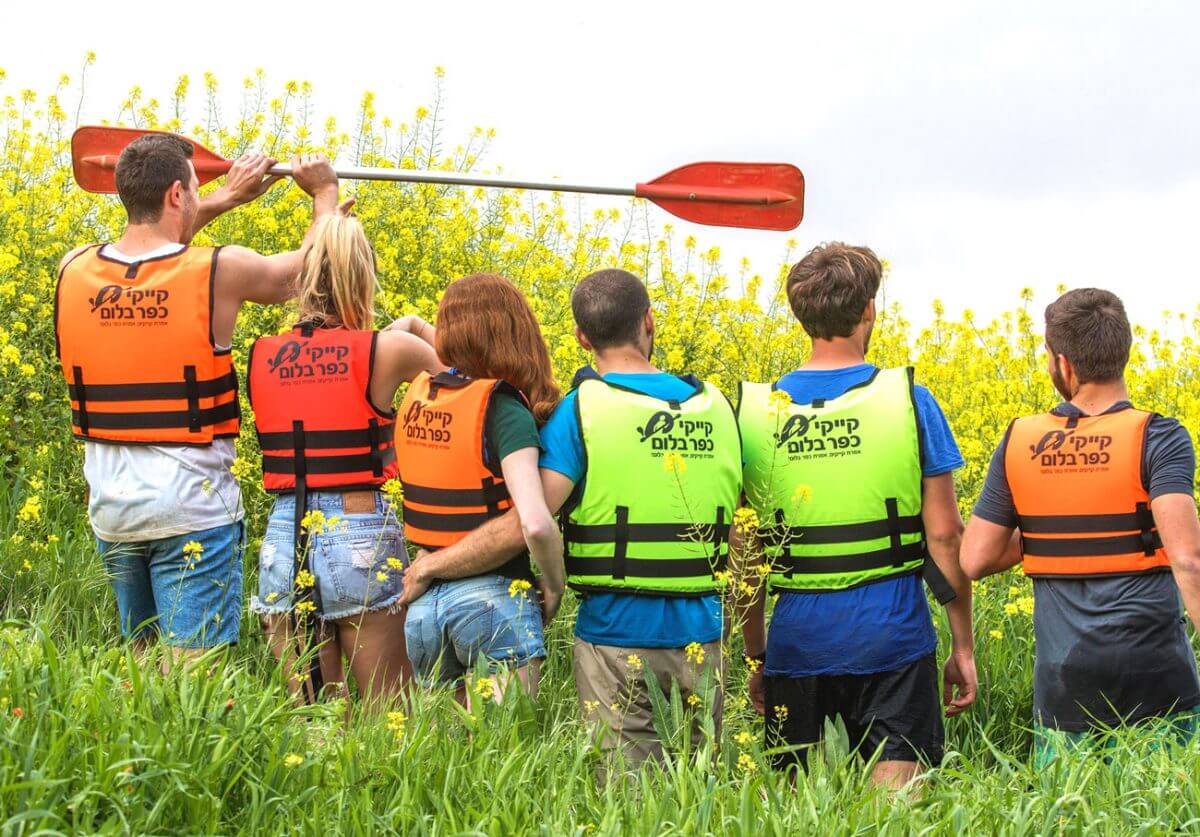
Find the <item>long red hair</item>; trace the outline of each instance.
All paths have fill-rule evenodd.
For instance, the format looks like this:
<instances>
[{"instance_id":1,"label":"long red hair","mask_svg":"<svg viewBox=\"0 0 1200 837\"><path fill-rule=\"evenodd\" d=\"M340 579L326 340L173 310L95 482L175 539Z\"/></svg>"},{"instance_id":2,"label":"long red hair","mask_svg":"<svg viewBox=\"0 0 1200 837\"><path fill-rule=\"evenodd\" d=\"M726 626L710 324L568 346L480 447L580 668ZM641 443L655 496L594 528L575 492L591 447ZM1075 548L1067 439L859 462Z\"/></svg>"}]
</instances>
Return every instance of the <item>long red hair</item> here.
<instances>
[{"instance_id":1,"label":"long red hair","mask_svg":"<svg viewBox=\"0 0 1200 837\"><path fill-rule=\"evenodd\" d=\"M538 423L546 421L562 397L554 378L547 349L538 323L523 294L508 279L496 274L471 274L451 283L442 297L437 314L435 349L441 360L469 377L502 379L519 390L528 399Z\"/></svg>"}]
</instances>

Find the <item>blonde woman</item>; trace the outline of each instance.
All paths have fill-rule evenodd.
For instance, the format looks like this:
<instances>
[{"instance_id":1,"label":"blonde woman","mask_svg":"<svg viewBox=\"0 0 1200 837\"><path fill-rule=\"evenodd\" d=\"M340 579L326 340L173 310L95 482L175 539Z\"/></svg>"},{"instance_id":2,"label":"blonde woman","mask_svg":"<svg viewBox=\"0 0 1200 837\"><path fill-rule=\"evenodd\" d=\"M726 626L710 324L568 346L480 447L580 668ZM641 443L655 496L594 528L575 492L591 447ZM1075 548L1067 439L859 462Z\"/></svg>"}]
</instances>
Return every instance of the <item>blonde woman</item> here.
<instances>
[{"instance_id":1,"label":"blonde woman","mask_svg":"<svg viewBox=\"0 0 1200 837\"><path fill-rule=\"evenodd\" d=\"M444 371L430 342L433 331L417 318L404 318L382 333L374 330L375 259L360 222L338 214L319 222L297 283L298 322L290 332L257 340L248 361L248 391L263 456L264 486L276 496L259 557L259 586L250 608L261 615L274 654L285 662L294 660L305 636L322 641L320 662L292 679L310 701L320 696L322 685L345 682L344 658L361 694L369 700L398 691L411 674L404 638L405 613L398 607L406 552L397 513L381 488L397 475L393 431L397 387L422 373Z\"/></svg>"}]
</instances>

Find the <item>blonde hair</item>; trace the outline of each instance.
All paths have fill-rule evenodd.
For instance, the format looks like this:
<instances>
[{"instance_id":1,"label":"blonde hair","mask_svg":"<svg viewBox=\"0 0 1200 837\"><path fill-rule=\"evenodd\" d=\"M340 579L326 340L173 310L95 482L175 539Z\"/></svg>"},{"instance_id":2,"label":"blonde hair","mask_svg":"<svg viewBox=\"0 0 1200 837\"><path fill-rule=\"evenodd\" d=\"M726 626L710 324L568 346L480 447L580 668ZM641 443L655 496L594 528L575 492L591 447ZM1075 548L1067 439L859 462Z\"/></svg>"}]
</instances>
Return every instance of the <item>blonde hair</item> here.
<instances>
[{"instance_id":1,"label":"blonde hair","mask_svg":"<svg viewBox=\"0 0 1200 837\"><path fill-rule=\"evenodd\" d=\"M297 299L300 320L319 326L339 325L356 330L373 329L375 320L374 301L376 282L374 253L360 222L355 218L334 214L323 217L317 222L312 242L305 252L302 269L298 278Z\"/></svg>"}]
</instances>

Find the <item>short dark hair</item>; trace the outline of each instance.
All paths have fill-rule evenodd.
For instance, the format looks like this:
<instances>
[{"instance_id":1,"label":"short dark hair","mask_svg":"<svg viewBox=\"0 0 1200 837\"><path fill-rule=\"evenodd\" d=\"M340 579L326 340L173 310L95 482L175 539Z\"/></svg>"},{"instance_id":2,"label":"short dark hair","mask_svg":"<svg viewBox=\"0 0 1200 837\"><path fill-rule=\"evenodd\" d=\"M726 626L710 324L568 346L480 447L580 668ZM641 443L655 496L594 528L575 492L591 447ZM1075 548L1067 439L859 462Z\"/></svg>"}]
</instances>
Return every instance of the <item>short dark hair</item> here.
<instances>
[{"instance_id":1,"label":"short dark hair","mask_svg":"<svg viewBox=\"0 0 1200 837\"><path fill-rule=\"evenodd\" d=\"M1132 332L1122 301L1110 291L1093 288L1069 290L1045 309L1045 341L1053 355L1064 355L1071 364L1080 383L1105 382L1121 379L1129 358L1132 342Z\"/></svg>"},{"instance_id":2,"label":"short dark hair","mask_svg":"<svg viewBox=\"0 0 1200 837\"><path fill-rule=\"evenodd\" d=\"M192 144L176 136L164 134L147 134L133 141L123 150L118 160L115 172L117 190L131 223L153 223L161 218L163 197L176 180L187 186L191 176L189 161L195 152Z\"/></svg>"},{"instance_id":3,"label":"short dark hair","mask_svg":"<svg viewBox=\"0 0 1200 837\"><path fill-rule=\"evenodd\" d=\"M858 246L850 246L840 242L830 242L814 247L789 272L786 282L787 298L794 314L810 337L824 340L850 336L861 321L868 304L877 294L881 282L882 264L870 248Z\"/></svg>"},{"instance_id":4,"label":"short dark hair","mask_svg":"<svg viewBox=\"0 0 1200 837\"><path fill-rule=\"evenodd\" d=\"M571 302L575 323L594 349L603 349L635 343L640 334L644 317L650 307L650 300L645 286L641 279L627 271L616 269L606 269L592 273L579 282L573 290Z\"/></svg>"}]
</instances>

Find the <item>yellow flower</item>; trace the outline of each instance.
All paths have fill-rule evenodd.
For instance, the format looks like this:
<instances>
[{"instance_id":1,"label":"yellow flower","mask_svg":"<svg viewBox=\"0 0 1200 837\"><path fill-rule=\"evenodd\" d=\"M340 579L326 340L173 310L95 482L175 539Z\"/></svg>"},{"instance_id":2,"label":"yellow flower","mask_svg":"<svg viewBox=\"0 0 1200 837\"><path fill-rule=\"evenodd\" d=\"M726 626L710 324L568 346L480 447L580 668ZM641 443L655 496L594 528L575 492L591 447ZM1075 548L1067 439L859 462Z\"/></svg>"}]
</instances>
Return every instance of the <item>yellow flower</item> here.
<instances>
[{"instance_id":1,"label":"yellow flower","mask_svg":"<svg viewBox=\"0 0 1200 837\"><path fill-rule=\"evenodd\" d=\"M400 480L393 478L388 480L382 485L381 490L393 506L399 507L403 501L403 488Z\"/></svg>"},{"instance_id":2,"label":"yellow flower","mask_svg":"<svg viewBox=\"0 0 1200 837\"><path fill-rule=\"evenodd\" d=\"M402 561L393 556L386 559L386 563L391 569L399 571L404 569L404 565Z\"/></svg>"},{"instance_id":3,"label":"yellow flower","mask_svg":"<svg viewBox=\"0 0 1200 837\"><path fill-rule=\"evenodd\" d=\"M532 583L524 579L515 579L510 583L509 590L509 594L510 598L514 598L520 595L522 595L532 587Z\"/></svg>"},{"instance_id":4,"label":"yellow flower","mask_svg":"<svg viewBox=\"0 0 1200 837\"><path fill-rule=\"evenodd\" d=\"M693 693L689 695L687 702L689 706L694 708L700 706L703 701L701 697L697 693Z\"/></svg>"},{"instance_id":5,"label":"yellow flower","mask_svg":"<svg viewBox=\"0 0 1200 837\"><path fill-rule=\"evenodd\" d=\"M388 578L387 572L381 570L376 572L376 580L381 583L385 583Z\"/></svg>"},{"instance_id":6,"label":"yellow flower","mask_svg":"<svg viewBox=\"0 0 1200 837\"><path fill-rule=\"evenodd\" d=\"M278 592L272 591L265 596L265 602L270 603L274 602L279 596Z\"/></svg>"},{"instance_id":7,"label":"yellow flower","mask_svg":"<svg viewBox=\"0 0 1200 837\"><path fill-rule=\"evenodd\" d=\"M753 508L745 507L740 507L734 513L733 520L734 526L737 532L744 536L757 532L760 524L759 518L757 513Z\"/></svg>"},{"instance_id":8,"label":"yellow flower","mask_svg":"<svg viewBox=\"0 0 1200 837\"><path fill-rule=\"evenodd\" d=\"M747 656L743 657L748 670L752 673L755 673L761 668L762 664L760 660Z\"/></svg>"},{"instance_id":9,"label":"yellow flower","mask_svg":"<svg viewBox=\"0 0 1200 837\"><path fill-rule=\"evenodd\" d=\"M283 763L286 768L290 769L300 766L304 761L304 757L295 753L290 753L283 758Z\"/></svg>"},{"instance_id":10,"label":"yellow flower","mask_svg":"<svg viewBox=\"0 0 1200 837\"><path fill-rule=\"evenodd\" d=\"M999 640L1003 639L1005 635L1003 631L998 629L993 629L989 632L989 636L993 639Z\"/></svg>"},{"instance_id":11,"label":"yellow flower","mask_svg":"<svg viewBox=\"0 0 1200 837\"><path fill-rule=\"evenodd\" d=\"M782 390L774 389L768 397L769 411L773 413L779 413L788 410L793 403L791 396Z\"/></svg>"},{"instance_id":12,"label":"yellow flower","mask_svg":"<svg viewBox=\"0 0 1200 837\"><path fill-rule=\"evenodd\" d=\"M310 601L301 601L295 605L295 611L302 616L305 616L313 613L316 611L316 607L314 603Z\"/></svg>"},{"instance_id":13,"label":"yellow flower","mask_svg":"<svg viewBox=\"0 0 1200 837\"><path fill-rule=\"evenodd\" d=\"M757 763L749 753L743 752L739 755L738 762L738 766L743 772L748 774L753 773L758 769Z\"/></svg>"},{"instance_id":14,"label":"yellow flower","mask_svg":"<svg viewBox=\"0 0 1200 837\"><path fill-rule=\"evenodd\" d=\"M726 587L733 581L733 573L728 570L721 570L714 573L714 578L719 587Z\"/></svg>"},{"instance_id":15,"label":"yellow flower","mask_svg":"<svg viewBox=\"0 0 1200 837\"><path fill-rule=\"evenodd\" d=\"M25 363L20 366L20 373L26 377L31 377L36 373L36 368L31 364Z\"/></svg>"},{"instance_id":16,"label":"yellow flower","mask_svg":"<svg viewBox=\"0 0 1200 837\"><path fill-rule=\"evenodd\" d=\"M599 701L593 700L584 700L583 703L584 714L588 716L592 715L598 710L600 705Z\"/></svg>"},{"instance_id":17,"label":"yellow flower","mask_svg":"<svg viewBox=\"0 0 1200 837\"><path fill-rule=\"evenodd\" d=\"M1014 598L1022 594L1021 588L1014 585L1010 585L1007 594L1009 598Z\"/></svg>"},{"instance_id":18,"label":"yellow flower","mask_svg":"<svg viewBox=\"0 0 1200 837\"><path fill-rule=\"evenodd\" d=\"M792 494L791 501L794 505L808 502L811 498L813 492L811 486L804 484L798 484L795 488Z\"/></svg>"},{"instance_id":19,"label":"yellow flower","mask_svg":"<svg viewBox=\"0 0 1200 837\"><path fill-rule=\"evenodd\" d=\"M41 498L36 495L31 495L26 498L22 506L18 512L17 517L20 522L28 524L34 523L40 520L42 516Z\"/></svg>"},{"instance_id":20,"label":"yellow flower","mask_svg":"<svg viewBox=\"0 0 1200 837\"><path fill-rule=\"evenodd\" d=\"M1019 611L1018 606L1014 603L1008 602L1004 604L1004 611L1007 615L1012 616L1016 615Z\"/></svg>"},{"instance_id":21,"label":"yellow flower","mask_svg":"<svg viewBox=\"0 0 1200 837\"><path fill-rule=\"evenodd\" d=\"M496 682L494 677L488 676L486 677L476 677L474 685L474 690L479 697L485 700L495 697Z\"/></svg>"},{"instance_id":22,"label":"yellow flower","mask_svg":"<svg viewBox=\"0 0 1200 837\"><path fill-rule=\"evenodd\" d=\"M686 658L689 662L693 662L696 666L702 665L705 658L705 651L702 645L696 642L692 642L686 646L685 651Z\"/></svg>"},{"instance_id":23,"label":"yellow flower","mask_svg":"<svg viewBox=\"0 0 1200 837\"><path fill-rule=\"evenodd\" d=\"M306 569L302 569L295 575L295 587L302 590L313 587L315 583L315 578L313 574Z\"/></svg>"},{"instance_id":24,"label":"yellow flower","mask_svg":"<svg viewBox=\"0 0 1200 837\"><path fill-rule=\"evenodd\" d=\"M685 473L687 468L687 462L680 454L673 452L667 452L663 458L663 467L666 472L681 475Z\"/></svg>"},{"instance_id":25,"label":"yellow flower","mask_svg":"<svg viewBox=\"0 0 1200 837\"><path fill-rule=\"evenodd\" d=\"M301 520L301 528L312 534L322 534L326 526L326 521L324 513L319 510L310 510L304 514Z\"/></svg>"},{"instance_id":26,"label":"yellow flower","mask_svg":"<svg viewBox=\"0 0 1200 837\"><path fill-rule=\"evenodd\" d=\"M1034 609L1034 600L1033 596L1026 595L1018 599L1016 603L1019 610L1028 616L1032 616Z\"/></svg>"},{"instance_id":27,"label":"yellow flower","mask_svg":"<svg viewBox=\"0 0 1200 837\"><path fill-rule=\"evenodd\" d=\"M387 713L387 727L394 735L397 740L403 736L408 718L402 711L392 711Z\"/></svg>"},{"instance_id":28,"label":"yellow flower","mask_svg":"<svg viewBox=\"0 0 1200 837\"><path fill-rule=\"evenodd\" d=\"M749 731L741 731L735 736L735 740L738 745L744 747L750 745L756 739Z\"/></svg>"},{"instance_id":29,"label":"yellow flower","mask_svg":"<svg viewBox=\"0 0 1200 837\"><path fill-rule=\"evenodd\" d=\"M251 475L253 471L253 466L240 457L236 457L230 467L230 472L234 478L240 481L244 478Z\"/></svg>"},{"instance_id":30,"label":"yellow flower","mask_svg":"<svg viewBox=\"0 0 1200 837\"><path fill-rule=\"evenodd\" d=\"M775 705L773 708L777 719L782 722L788 720L789 710L787 705Z\"/></svg>"},{"instance_id":31,"label":"yellow flower","mask_svg":"<svg viewBox=\"0 0 1200 837\"><path fill-rule=\"evenodd\" d=\"M636 654L629 654L626 659L627 667L632 671L639 672L643 669L644 663L640 656Z\"/></svg>"}]
</instances>

